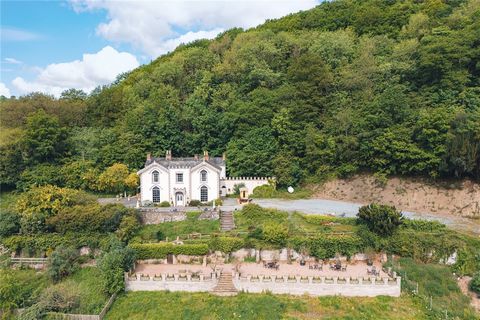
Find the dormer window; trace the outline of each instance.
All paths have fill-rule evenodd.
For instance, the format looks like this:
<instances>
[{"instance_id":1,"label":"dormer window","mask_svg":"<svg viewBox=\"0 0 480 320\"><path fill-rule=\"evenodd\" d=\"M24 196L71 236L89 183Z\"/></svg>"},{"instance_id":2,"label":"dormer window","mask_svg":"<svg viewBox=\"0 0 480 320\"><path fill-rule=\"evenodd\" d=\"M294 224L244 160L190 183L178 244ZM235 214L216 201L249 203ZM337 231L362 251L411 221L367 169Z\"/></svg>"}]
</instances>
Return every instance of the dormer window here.
<instances>
[{"instance_id":1,"label":"dormer window","mask_svg":"<svg viewBox=\"0 0 480 320\"><path fill-rule=\"evenodd\" d=\"M157 183L159 182L159 172L157 171L153 171L152 174L152 182Z\"/></svg>"},{"instance_id":2,"label":"dormer window","mask_svg":"<svg viewBox=\"0 0 480 320\"><path fill-rule=\"evenodd\" d=\"M207 172L206 170L202 170L200 173L200 181L202 182L206 182L207 180Z\"/></svg>"}]
</instances>

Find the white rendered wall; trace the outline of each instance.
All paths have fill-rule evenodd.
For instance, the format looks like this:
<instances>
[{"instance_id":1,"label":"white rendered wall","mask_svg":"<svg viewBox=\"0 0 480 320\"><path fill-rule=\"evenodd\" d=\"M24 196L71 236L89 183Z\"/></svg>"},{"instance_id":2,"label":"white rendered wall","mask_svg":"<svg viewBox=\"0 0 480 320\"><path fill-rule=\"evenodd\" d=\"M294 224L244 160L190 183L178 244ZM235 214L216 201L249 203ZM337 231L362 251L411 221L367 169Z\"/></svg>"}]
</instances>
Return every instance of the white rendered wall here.
<instances>
[{"instance_id":1,"label":"white rendered wall","mask_svg":"<svg viewBox=\"0 0 480 320\"><path fill-rule=\"evenodd\" d=\"M156 186L160 188L160 201L170 201L169 198L169 173L164 168L159 165L154 165L140 175L140 182L141 190L140 188L141 196L141 201L153 201L152 189ZM153 171L159 171L159 182L154 184L152 174Z\"/></svg>"},{"instance_id":2,"label":"white rendered wall","mask_svg":"<svg viewBox=\"0 0 480 320\"><path fill-rule=\"evenodd\" d=\"M208 202L219 198L219 194L220 174L218 171L207 165L197 166L192 172L191 175L191 196L190 200L200 200L200 188L205 185L208 189ZM207 181L203 183L200 179L200 172L204 170L207 172Z\"/></svg>"},{"instance_id":3,"label":"white rendered wall","mask_svg":"<svg viewBox=\"0 0 480 320\"><path fill-rule=\"evenodd\" d=\"M191 199L190 190L190 169L185 167L181 168L169 168L170 174L170 190L169 201L175 203L175 193L178 192L174 189L181 189L184 193L184 205L186 205L187 198ZM183 182L181 183L176 181L176 173L183 173Z\"/></svg>"},{"instance_id":4,"label":"white rendered wall","mask_svg":"<svg viewBox=\"0 0 480 320\"><path fill-rule=\"evenodd\" d=\"M242 183L244 183L246 188L247 188L249 194L253 193L254 188L264 185L268 185L270 177L227 177L227 178L221 181L221 187L225 186L226 188L222 190L226 190L227 194L232 194L233 192L234 185Z\"/></svg>"}]
</instances>

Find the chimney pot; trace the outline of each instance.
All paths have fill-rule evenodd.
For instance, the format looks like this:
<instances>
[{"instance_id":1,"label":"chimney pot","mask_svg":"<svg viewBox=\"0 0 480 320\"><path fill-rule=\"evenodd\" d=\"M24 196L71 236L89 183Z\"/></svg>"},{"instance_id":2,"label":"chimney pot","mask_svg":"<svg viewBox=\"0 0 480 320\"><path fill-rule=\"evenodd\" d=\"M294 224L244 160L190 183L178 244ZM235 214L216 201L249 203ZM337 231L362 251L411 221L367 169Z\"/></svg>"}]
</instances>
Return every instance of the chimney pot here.
<instances>
[{"instance_id":1,"label":"chimney pot","mask_svg":"<svg viewBox=\"0 0 480 320\"><path fill-rule=\"evenodd\" d=\"M194 154L194 160L198 160L198 154Z\"/></svg>"},{"instance_id":2,"label":"chimney pot","mask_svg":"<svg viewBox=\"0 0 480 320\"><path fill-rule=\"evenodd\" d=\"M166 153L166 158L165 156L166 160L172 160L172 157L171 150L167 150Z\"/></svg>"},{"instance_id":3,"label":"chimney pot","mask_svg":"<svg viewBox=\"0 0 480 320\"><path fill-rule=\"evenodd\" d=\"M146 159L148 160L146 161L150 161L151 159L151 153L147 153Z\"/></svg>"},{"instance_id":4,"label":"chimney pot","mask_svg":"<svg viewBox=\"0 0 480 320\"><path fill-rule=\"evenodd\" d=\"M208 161L209 159L208 151L204 151L204 160Z\"/></svg>"},{"instance_id":5,"label":"chimney pot","mask_svg":"<svg viewBox=\"0 0 480 320\"><path fill-rule=\"evenodd\" d=\"M223 152L222 155L222 160L225 161L226 161L226 152Z\"/></svg>"}]
</instances>

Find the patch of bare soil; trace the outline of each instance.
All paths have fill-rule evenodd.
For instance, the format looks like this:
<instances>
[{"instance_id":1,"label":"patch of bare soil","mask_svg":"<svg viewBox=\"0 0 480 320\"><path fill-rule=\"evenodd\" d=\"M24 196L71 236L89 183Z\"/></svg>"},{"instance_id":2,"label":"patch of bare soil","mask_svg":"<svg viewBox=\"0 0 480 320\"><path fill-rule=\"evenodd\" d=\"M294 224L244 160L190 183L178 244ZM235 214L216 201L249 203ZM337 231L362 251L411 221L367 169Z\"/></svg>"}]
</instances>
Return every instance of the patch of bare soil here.
<instances>
[{"instance_id":1,"label":"patch of bare soil","mask_svg":"<svg viewBox=\"0 0 480 320\"><path fill-rule=\"evenodd\" d=\"M314 186L315 193L313 197L318 198L349 201L360 203L370 203L374 202L384 204L393 205L402 210L407 211L445 215L451 215L465 217L475 219L480 219L480 184L467 180L449 184L435 185L419 179L398 178L396 177L389 179L381 186L372 175L362 174L349 179L337 179L329 181L321 185Z\"/></svg>"},{"instance_id":2,"label":"patch of bare soil","mask_svg":"<svg viewBox=\"0 0 480 320\"><path fill-rule=\"evenodd\" d=\"M468 283L470 282L471 278L472 277L463 277L458 279L458 284L463 294L470 298L472 307L476 310L476 312L480 313L480 299L478 295L472 292L468 289Z\"/></svg>"}]
</instances>

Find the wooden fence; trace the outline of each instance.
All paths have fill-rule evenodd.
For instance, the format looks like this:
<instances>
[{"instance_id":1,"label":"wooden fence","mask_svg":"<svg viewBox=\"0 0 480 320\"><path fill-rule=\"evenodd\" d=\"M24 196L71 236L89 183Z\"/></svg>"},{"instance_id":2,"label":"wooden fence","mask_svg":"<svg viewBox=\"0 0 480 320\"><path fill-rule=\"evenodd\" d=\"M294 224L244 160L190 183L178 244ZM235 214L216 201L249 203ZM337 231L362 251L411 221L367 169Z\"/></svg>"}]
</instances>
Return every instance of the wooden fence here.
<instances>
[{"instance_id":1,"label":"wooden fence","mask_svg":"<svg viewBox=\"0 0 480 320\"><path fill-rule=\"evenodd\" d=\"M29 264L46 264L48 259L46 258L22 258L16 257L18 258L10 258L10 259L12 263Z\"/></svg>"}]
</instances>

